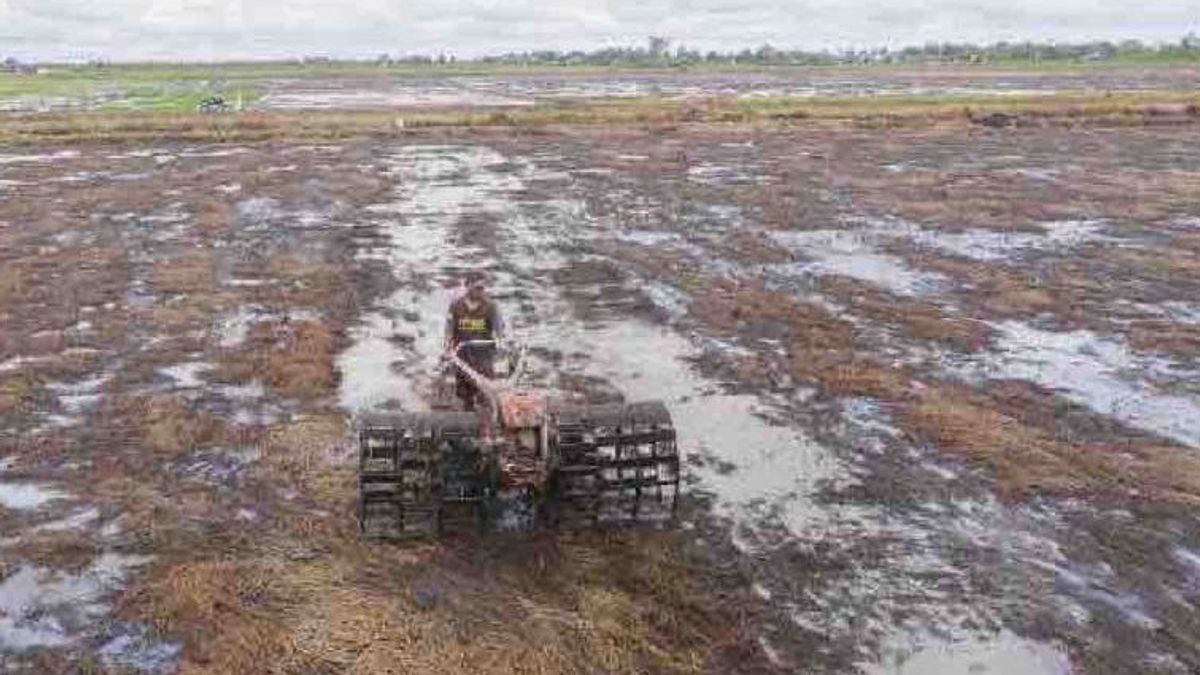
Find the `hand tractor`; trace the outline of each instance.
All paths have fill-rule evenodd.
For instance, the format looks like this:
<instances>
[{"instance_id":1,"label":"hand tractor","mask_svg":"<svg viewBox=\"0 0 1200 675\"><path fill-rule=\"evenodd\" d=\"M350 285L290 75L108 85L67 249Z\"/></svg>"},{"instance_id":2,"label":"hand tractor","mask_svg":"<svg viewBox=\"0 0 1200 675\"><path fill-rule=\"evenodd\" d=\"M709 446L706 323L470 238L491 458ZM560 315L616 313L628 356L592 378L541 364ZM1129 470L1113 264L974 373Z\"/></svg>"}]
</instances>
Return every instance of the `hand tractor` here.
<instances>
[{"instance_id":1,"label":"hand tractor","mask_svg":"<svg viewBox=\"0 0 1200 675\"><path fill-rule=\"evenodd\" d=\"M510 359L507 378L488 379L472 368L462 355L463 348L496 348L493 341L470 341L445 354L446 362L472 380L484 402L476 412L448 411L371 414L362 418L359 431L359 533L368 538L398 538L439 534L455 524L472 523L485 531L545 528L597 528L669 524L675 517L681 470L670 413L661 402L587 406L566 405L553 399L549 392L519 386L522 358Z\"/></svg>"}]
</instances>

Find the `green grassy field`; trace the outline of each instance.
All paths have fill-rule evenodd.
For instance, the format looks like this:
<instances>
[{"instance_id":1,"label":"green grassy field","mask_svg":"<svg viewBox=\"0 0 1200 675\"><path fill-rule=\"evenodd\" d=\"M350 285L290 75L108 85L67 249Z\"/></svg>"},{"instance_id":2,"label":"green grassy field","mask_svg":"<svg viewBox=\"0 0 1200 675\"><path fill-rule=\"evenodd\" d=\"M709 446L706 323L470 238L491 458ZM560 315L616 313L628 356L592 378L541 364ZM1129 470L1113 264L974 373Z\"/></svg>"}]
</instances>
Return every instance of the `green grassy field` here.
<instances>
[{"instance_id":1,"label":"green grassy field","mask_svg":"<svg viewBox=\"0 0 1200 675\"><path fill-rule=\"evenodd\" d=\"M177 90L143 85L126 89L121 98L100 104L96 109L102 112L112 112L122 110L129 110L164 113L185 113L195 111L202 100L214 95L224 96L230 104L236 106L239 102L246 107L262 97L263 89L252 86L205 87Z\"/></svg>"},{"instance_id":2,"label":"green grassy field","mask_svg":"<svg viewBox=\"0 0 1200 675\"><path fill-rule=\"evenodd\" d=\"M0 100L30 98L66 98L79 101L82 107L100 111L139 110L158 112L184 112L193 110L200 101L209 96L222 95L231 100L240 95L244 103L249 104L261 97L263 89L257 85L265 76L246 76L230 77L217 70L199 71L130 67L110 69L65 68L59 69L50 68L36 75L0 74Z\"/></svg>"}]
</instances>

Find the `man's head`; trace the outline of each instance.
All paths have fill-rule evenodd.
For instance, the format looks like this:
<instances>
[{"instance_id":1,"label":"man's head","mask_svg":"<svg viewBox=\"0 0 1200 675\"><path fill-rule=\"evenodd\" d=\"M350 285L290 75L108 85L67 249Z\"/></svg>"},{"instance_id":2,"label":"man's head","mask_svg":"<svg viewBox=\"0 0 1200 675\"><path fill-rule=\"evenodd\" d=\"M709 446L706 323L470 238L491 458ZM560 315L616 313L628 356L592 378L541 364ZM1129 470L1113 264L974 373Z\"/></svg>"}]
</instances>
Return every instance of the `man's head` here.
<instances>
[{"instance_id":1,"label":"man's head","mask_svg":"<svg viewBox=\"0 0 1200 675\"><path fill-rule=\"evenodd\" d=\"M486 298L487 278L484 273L477 271L472 271L467 274L464 279L464 283L467 295L475 300L480 300Z\"/></svg>"}]
</instances>

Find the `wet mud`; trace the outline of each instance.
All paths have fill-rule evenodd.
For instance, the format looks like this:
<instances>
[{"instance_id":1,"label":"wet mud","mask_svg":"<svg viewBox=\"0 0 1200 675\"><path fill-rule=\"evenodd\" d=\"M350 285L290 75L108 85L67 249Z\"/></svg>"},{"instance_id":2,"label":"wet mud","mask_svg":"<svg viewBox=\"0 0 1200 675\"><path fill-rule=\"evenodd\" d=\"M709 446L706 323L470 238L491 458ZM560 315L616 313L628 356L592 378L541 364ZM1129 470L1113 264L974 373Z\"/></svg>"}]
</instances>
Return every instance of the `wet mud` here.
<instances>
[{"instance_id":1,"label":"wet mud","mask_svg":"<svg viewBox=\"0 0 1200 675\"><path fill-rule=\"evenodd\" d=\"M500 111L537 105L568 105L582 101L613 100L649 97L685 101L702 101L719 97L749 100L764 98L893 97L1032 97L1079 91L1121 93L1166 89L1189 90L1200 80L1192 67L1084 67L1076 69L1016 70L943 67L933 68L857 68L781 67L733 72L686 72L679 69L614 71L602 73L570 72L499 73L492 75L399 74L382 71L377 75L311 74L301 78L265 77L254 84L263 90L261 97L246 106L249 110L370 110L489 109ZM121 86L99 83L85 92L19 96L0 99L0 111L21 113L137 109L145 103ZM219 77L215 81L164 82L157 85L163 95L193 94L198 88L222 86ZM697 165L695 175L701 179L714 169ZM0 157L0 162L30 161L20 156L10 160ZM235 92L225 95L232 102L239 100Z\"/></svg>"},{"instance_id":2,"label":"wet mud","mask_svg":"<svg viewBox=\"0 0 1200 675\"><path fill-rule=\"evenodd\" d=\"M0 336L0 665L33 672L105 668L152 672L232 668L254 654L274 654L292 671L345 667L379 648L312 621L390 598L432 626L476 596L523 613L530 626L560 615L616 618L645 632L616 652L553 643L561 670L604 657L607 671L949 673L1187 673L1199 668L1200 504L1196 305L1197 131L1190 128L985 131L945 129L791 131L720 126L648 131L630 128L313 146L163 147L135 153L100 147L0 159L0 310L7 317ZM506 554L481 541L376 549L353 537L353 420L365 411L430 407L444 312L465 270L485 269L514 341L529 346L528 382L577 401L663 400L672 413L688 468L680 532L641 539L505 539ZM616 562L630 550L688 561L687 574L667 585L661 559L653 574ZM296 635L338 634L341 646L320 655L294 647ZM710 586L680 605L652 605L697 579ZM529 633L487 633L487 611L454 626L472 637ZM261 642L220 653L232 630ZM539 574L516 551L556 567ZM611 567L629 575L595 587Z\"/></svg>"},{"instance_id":3,"label":"wet mud","mask_svg":"<svg viewBox=\"0 0 1200 675\"><path fill-rule=\"evenodd\" d=\"M941 69L934 71L896 69L857 72L846 69L773 69L769 71L729 73L632 72L591 75L545 73L532 75L380 77L339 78L326 81L280 80L269 82L265 96L254 104L260 109L326 108L357 109L365 108L396 109L461 107L506 108L584 100L653 97L687 100L719 97L920 96L972 95L989 96L1035 95L1077 90L1133 91L1158 87L1186 87L1195 83L1196 74L1186 69L1140 71L1014 72ZM710 170L699 165L696 176Z\"/></svg>"}]
</instances>

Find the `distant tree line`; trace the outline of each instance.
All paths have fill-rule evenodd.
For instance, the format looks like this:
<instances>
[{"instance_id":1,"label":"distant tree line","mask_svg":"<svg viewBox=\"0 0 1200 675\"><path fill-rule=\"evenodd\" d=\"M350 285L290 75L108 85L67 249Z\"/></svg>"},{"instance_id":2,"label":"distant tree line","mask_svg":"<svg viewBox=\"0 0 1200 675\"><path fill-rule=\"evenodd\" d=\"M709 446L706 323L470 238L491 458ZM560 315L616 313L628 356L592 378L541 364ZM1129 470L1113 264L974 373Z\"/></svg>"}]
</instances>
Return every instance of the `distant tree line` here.
<instances>
[{"instance_id":1,"label":"distant tree line","mask_svg":"<svg viewBox=\"0 0 1200 675\"><path fill-rule=\"evenodd\" d=\"M1099 41L1065 44L1049 42L998 42L987 45L946 42L932 42L917 46L815 51L781 49L765 44L755 49L746 48L736 51L701 51L682 44L673 47L668 39L655 36L649 38L644 46L608 47L592 50L540 50L508 53L477 58L474 62L516 65L581 65L651 67L711 64L814 65L864 64L875 63L910 64L960 63L977 64L1013 62L1096 61L1178 58L1200 59L1200 36L1191 33L1175 43L1149 43L1133 39L1121 41ZM381 62L436 65L456 62L454 57L441 53L435 56L414 55L399 57L379 56Z\"/></svg>"},{"instance_id":2,"label":"distant tree line","mask_svg":"<svg viewBox=\"0 0 1200 675\"><path fill-rule=\"evenodd\" d=\"M642 46L608 47L591 50L539 50L507 53L462 60L446 50L432 54L380 55L373 60L380 65L451 65L457 63L480 63L525 66L548 65L572 66L683 67L708 64L801 65L890 64L962 64L1133 61L1200 59L1200 36L1193 32L1174 42L1149 43L1137 39L1060 44L1052 42L998 42L986 45L949 42L935 42L897 48L884 47L819 51L777 48L769 44L735 51L703 51L681 44L673 46L668 38L651 35ZM10 57L0 59L0 72L36 73L37 65ZM306 64L345 63L349 61L314 55L296 58L292 61ZM105 68L113 65L109 60L92 58L86 64L92 67Z\"/></svg>"}]
</instances>

